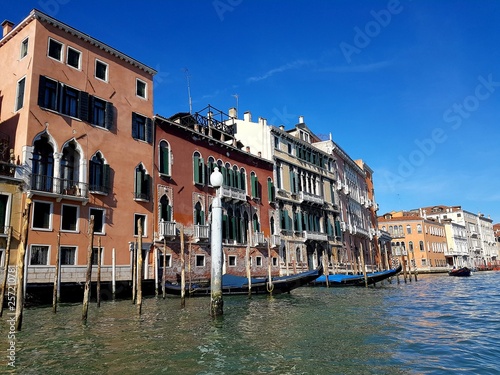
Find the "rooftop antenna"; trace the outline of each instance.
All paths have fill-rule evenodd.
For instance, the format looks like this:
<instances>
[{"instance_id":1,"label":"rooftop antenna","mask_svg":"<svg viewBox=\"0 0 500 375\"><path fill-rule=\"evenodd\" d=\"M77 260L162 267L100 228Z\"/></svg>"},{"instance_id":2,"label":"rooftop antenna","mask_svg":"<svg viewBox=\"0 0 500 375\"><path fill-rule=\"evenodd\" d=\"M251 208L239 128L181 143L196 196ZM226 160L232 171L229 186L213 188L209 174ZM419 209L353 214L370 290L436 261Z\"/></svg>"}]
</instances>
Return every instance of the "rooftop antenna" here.
<instances>
[{"instance_id":1,"label":"rooftop antenna","mask_svg":"<svg viewBox=\"0 0 500 375\"><path fill-rule=\"evenodd\" d=\"M239 96L238 94L234 94L231 96L235 97L236 101L236 113L238 113L238 102Z\"/></svg>"},{"instance_id":2,"label":"rooftop antenna","mask_svg":"<svg viewBox=\"0 0 500 375\"><path fill-rule=\"evenodd\" d=\"M192 102L190 88L190 77L189 72L187 68L184 68L184 71L186 76L188 92L189 108L189 113L192 113Z\"/></svg>"}]
</instances>

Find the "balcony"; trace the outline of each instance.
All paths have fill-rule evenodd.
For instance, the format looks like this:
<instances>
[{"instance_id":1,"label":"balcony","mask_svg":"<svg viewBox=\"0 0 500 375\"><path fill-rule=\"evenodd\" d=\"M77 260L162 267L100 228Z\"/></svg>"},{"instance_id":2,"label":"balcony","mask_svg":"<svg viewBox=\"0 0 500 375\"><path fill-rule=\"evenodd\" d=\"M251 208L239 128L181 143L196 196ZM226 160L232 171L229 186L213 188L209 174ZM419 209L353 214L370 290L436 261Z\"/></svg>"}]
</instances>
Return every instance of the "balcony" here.
<instances>
[{"instance_id":1,"label":"balcony","mask_svg":"<svg viewBox=\"0 0 500 375\"><path fill-rule=\"evenodd\" d=\"M362 228L355 226L355 229L358 234L363 235L367 237L370 237L370 235L369 231L363 228Z\"/></svg>"},{"instance_id":2,"label":"balcony","mask_svg":"<svg viewBox=\"0 0 500 375\"><path fill-rule=\"evenodd\" d=\"M194 225L194 232L193 236L196 241L204 240L208 240L210 237L210 226L208 225Z\"/></svg>"},{"instance_id":3,"label":"balcony","mask_svg":"<svg viewBox=\"0 0 500 375\"><path fill-rule=\"evenodd\" d=\"M271 236L271 247L279 247L281 244L281 236L279 235L274 234L272 235Z\"/></svg>"},{"instance_id":4,"label":"balcony","mask_svg":"<svg viewBox=\"0 0 500 375\"><path fill-rule=\"evenodd\" d=\"M301 191L299 194L299 199L301 202L305 202L315 204L322 205L324 204L324 200L321 196Z\"/></svg>"},{"instance_id":5,"label":"balcony","mask_svg":"<svg viewBox=\"0 0 500 375\"><path fill-rule=\"evenodd\" d=\"M59 202L62 198L82 201L86 201L88 198L88 184L75 180L63 179L45 175L31 175L31 184L30 189L32 192L36 192L41 195L52 196L57 196Z\"/></svg>"},{"instance_id":6,"label":"balcony","mask_svg":"<svg viewBox=\"0 0 500 375\"><path fill-rule=\"evenodd\" d=\"M263 245L265 244L264 232L256 232L254 233L253 234L253 242L254 246Z\"/></svg>"},{"instance_id":7,"label":"balcony","mask_svg":"<svg viewBox=\"0 0 500 375\"><path fill-rule=\"evenodd\" d=\"M328 235L320 232L304 231L303 232L303 238L306 240L325 241L329 240L328 239Z\"/></svg>"},{"instance_id":8,"label":"balcony","mask_svg":"<svg viewBox=\"0 0 500 375\"><path fill-rule=\"evenodd\" d=\"M222 186L220 189L221 198L227 200L233 200L234 202L241 201L246 202L246 194L245 190L227 186Z\"/></svg>"},{"instance_id":9,"label":"balcony","mask_svg":"<svg viewBox=\"0 0 500 375\"><path fill-rule=\"evenodd\" d=\"M176 231L176 222L171 221L167 221L161 220L159 224L159 234L160 238L171 238L176 237L177 232Z\"/></svg>"}]
</instances>

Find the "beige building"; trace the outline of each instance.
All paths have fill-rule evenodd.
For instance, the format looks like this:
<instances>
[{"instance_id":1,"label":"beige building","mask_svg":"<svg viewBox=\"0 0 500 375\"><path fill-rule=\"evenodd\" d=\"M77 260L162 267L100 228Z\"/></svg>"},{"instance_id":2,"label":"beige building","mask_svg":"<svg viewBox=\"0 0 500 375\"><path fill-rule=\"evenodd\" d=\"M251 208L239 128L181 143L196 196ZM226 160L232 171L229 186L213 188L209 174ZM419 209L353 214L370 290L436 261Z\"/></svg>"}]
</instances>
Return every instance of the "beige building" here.
<instances>
[{"instance_id":1,"label":"beige building","mask_svg":"<svg viewBox=\"0 0 500 375\"><path fill-rule=\"evenodd\" d=\"M379 217L378 223L380 231L387 231L392 238L391 246L394 255L399 256L406 256L411 263L412 267L416 267L418 271L435 272L439 272L448 269L445 253L448 251L447 244L445 226L436 220L430 219L425 219L412 212L401 212L392 212Z\"/></svg>"}]
</instances>

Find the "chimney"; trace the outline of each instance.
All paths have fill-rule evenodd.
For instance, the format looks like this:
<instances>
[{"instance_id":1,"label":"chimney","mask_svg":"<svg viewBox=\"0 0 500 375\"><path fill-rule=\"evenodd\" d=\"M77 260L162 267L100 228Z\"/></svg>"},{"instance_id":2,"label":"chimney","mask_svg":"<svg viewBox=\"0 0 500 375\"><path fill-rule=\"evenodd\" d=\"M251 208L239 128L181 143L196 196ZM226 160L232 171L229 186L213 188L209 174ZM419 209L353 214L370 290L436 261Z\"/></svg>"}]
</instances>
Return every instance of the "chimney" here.
<instances>
[{"instance_id":1,"label":"chimney","mask_svg":"<svg viewBox=\"0 0 500 375\"><path fill-rule=\"evenodd\" d=\"M14 25L15 24L10 21L6 20L2 22L3 33L3 37L4 37L11 31L12 31Z\"/></svg>"},{"instance_id":2,"label":"chimney","mask_svg":"<svg viewBox=\"0 0 500 375\"><path fill-rule=\"evenodd\" d=\"M229 117L231 117L235 119L237 119L237 112L236 108L233 107L229 109Z\"/></svg>"},{"instance_id":3,"label":"chimney","mask_svg":"<svg viewBox=\"0 0 500 375\"><path fill-rule=\"evenodd\" d=\"M284 125L280 125L279 128L280 130L284 131L285 128Z\"/></svg>"},{"instance_id":4,"label":"chimney","mask_svg":"<svg viewBox=\"0 0 500 375\"><path fill-rule=\"evenodd\" d=\"M250 147L248 146L246 146L246 152L250 153Z\"/></svg>"},{"instance_id":5,"label":"chimney","mask_svg":"<svg viewBox=\"0 0 500 375\"><path fill-rule=\"evenodd\" d=\"M251 112L248 111L244 113L244 121L249 122L253 121L252 120Z\"/></svg>"},{"instance_id":6,"label":"chimney","mask_svg":"<svg viewBox=\"0 0 500 375\"><path fill-rule=\"evenodd\" d=\"M299 116L299 124L305 123L304 122L304 117L303 116Z\"/></svg>"}]
</instances>

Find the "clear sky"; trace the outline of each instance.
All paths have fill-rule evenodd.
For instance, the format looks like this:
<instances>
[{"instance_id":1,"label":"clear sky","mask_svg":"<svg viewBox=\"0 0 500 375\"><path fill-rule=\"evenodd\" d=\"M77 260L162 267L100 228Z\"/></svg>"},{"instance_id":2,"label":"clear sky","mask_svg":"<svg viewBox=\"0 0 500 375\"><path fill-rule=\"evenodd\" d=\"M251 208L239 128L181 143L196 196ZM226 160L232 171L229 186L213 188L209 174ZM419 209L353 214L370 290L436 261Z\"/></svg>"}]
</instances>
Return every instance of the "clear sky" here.
<instances>
[{"instance_id":1,"label":"clear sky","mask_svg":"<svg viewBox=\"0 0 500 375\"><path fill-rule=\"evenodd\" d=\"M381 214L390 211L436 205L460 205L466 210L491 216L495 223L500 221L499 125L500 120L500 1L496 0L393 0L389 1L313 0L176 0L134 1L98 0L2 0L0 18L17 23L36 8L100 40L156 69L154 96L155 112L166 117L178 112L189 110L188 80L194 112L209 104L226 112L237 104L240 116L250 110L254 119L265 117L272 124L293 127L301 114L310 129L323 138L331 137L354 159L363 159L374 171L375 192Z\"/></svg>"}]
</instances>

